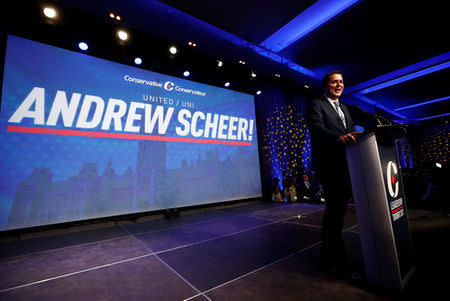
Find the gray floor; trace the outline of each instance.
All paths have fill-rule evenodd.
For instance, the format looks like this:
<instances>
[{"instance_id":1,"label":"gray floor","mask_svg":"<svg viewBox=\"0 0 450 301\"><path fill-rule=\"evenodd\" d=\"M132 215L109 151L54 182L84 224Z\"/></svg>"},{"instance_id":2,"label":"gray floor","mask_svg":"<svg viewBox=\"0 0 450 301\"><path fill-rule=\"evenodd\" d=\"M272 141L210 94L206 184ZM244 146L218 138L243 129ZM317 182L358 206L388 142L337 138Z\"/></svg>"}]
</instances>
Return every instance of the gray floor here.
<instances>
[{"instance_id":1,"label":"gray floor","mask_svg":"<svg viewBox=\"0 0 450 301\"><path fill-rule=\"evenodd\" d=\"M449 229L449 217L445 213L410 209L409 215L418 265L417 272L402 295L394 296L367 286L357 286L320 271L319 258L321 222L324 206L316 204L279 204L256 202L237 206L223 207L193 213L185 212L180 217L167 220L162 218L144 222L0 243L0 300L383 300L412 299L422 295L432 299L434 294L445 293L446 277L438 277L438 272L448 272L449 265L448 254L449 249L443 241L448 239ZM361 261L359 238L354 208L349 206L346 217L344 238L348 252L355 261Z\"/></svg>"}]
</instances>

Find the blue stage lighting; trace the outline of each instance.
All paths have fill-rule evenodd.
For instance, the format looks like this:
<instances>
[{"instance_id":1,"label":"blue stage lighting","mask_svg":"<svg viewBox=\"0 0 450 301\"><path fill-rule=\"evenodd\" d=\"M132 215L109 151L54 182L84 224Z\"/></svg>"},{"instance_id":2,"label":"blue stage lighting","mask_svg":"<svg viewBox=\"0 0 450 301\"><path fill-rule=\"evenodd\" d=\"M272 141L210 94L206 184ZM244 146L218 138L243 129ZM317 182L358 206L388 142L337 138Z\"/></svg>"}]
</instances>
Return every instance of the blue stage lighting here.
<instances>
[{"instance_id":1,"label":"blue stage lighting","mask_svg":"<svg viewBox=\"0 0 450 301\"><path fill-rule=\"evenodd\" d=\"M264 41L260 45L275 52L278 52L315 30L329 21L361 0L318 0L303 12L277 31Z\"/></svg>"},{"instance_id":2,"label":"blue stage lighting","mask_svg":"<svg viewBox=\"0 0 450 301\"><path fill-rule=\"evenodd\" d=\"M416 119L419 121L427 120L430 119L442 117L450 115L450 113L446 113L444 114L433 116L425 117Z\"/></svg>"},{"instance_id":3,"label":"blue stage lighting","mask_svg":"<svg viewBox=\"0 0 450 301\"><path fill-rule=\"evenodd\" d=\"M361 94L365 94L373 92L380 89L384 88L403 82L434 72L450 67L450 61L441 64L424 69L395 79L387 81L382 83L360 91Z\"/></svg>"},{"instance_id":4,"label":"blue stage lighting","mask_svg":"<svg viewBox=\"0 0 450 301\"><path fill-rule=\"evenodd\" d=\"M343 93L344 95L351 94L358 91L364 94L408 80L433 72L441 70L448 67L450 56L450 51L431 58L406 67L397 70L377 77L351 87L346 88ZM374 87L379 87L376 89L371 89Z\"/></svg>"},{"instance_id":5,"label":"blue stage lighting","mask_svg":"<svg viewBox=\"0 0 450 301\"><path fill-rule=\"evenodd\" d=\"M438 102L444 101L450 99L450 96L446 96L448 97L444 97L429 101L427 101L403 107L401 107L394 110L397 111L408 109L411 108L425 105Z\"/></svg>"},{"instance_id":6,"label":"blue stage lighting","mask_svg":"<svg viewBox=\"0 0 450 301\"><path fill-rule=\"evenodd\" d=\"M78 45L80 49L84 51L88 49L88 47L87 43L83 42L80 42Z\"/></svg>"}]
</instances>

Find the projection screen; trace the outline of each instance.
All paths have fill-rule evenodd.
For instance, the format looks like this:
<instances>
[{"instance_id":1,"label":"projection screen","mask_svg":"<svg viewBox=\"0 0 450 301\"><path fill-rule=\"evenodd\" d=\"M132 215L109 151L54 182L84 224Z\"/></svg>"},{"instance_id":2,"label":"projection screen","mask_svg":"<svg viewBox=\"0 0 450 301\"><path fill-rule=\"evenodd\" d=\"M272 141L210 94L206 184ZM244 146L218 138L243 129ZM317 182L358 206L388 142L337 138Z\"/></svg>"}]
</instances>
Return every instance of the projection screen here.
<instances>
[{"instance_id":1,"label":"projection screen","mask_svg":"<svg viewBox=\"0 0 450 301\"><path fill-rule=\"evenodd\" d=\"M253 96L228 89L220 88L124 65L9 35L7 41L1 100L0 129L0 231L102 217L250 198L261 196L261 189L254 101Z\"/></svg>"}]
</instances>

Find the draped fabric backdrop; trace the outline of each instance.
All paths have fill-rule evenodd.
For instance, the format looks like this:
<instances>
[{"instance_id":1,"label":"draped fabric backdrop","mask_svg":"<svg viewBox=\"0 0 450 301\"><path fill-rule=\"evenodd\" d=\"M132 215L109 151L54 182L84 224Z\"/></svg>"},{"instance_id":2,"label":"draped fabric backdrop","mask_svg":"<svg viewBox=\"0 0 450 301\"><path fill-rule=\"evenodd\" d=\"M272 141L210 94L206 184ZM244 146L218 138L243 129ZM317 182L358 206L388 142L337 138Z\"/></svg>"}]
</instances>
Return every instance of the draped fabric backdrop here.
<instances>
[{"instance_id":1,"label":"draped fabric backdrop","mask_svg":"<svg viewBox=\"0 0 450 301\"><path fill-rule=\"evenodd\" d=\"M300 96L272 87L270 88L265 88L264 93L255 97L260 155L263 194L266 199L270 198L272 180L276 177L280 179L280 185L283 179L291 179L310 171L311 153L310 139L304 114L307 100Z\"/></svg>"}]
</instances>

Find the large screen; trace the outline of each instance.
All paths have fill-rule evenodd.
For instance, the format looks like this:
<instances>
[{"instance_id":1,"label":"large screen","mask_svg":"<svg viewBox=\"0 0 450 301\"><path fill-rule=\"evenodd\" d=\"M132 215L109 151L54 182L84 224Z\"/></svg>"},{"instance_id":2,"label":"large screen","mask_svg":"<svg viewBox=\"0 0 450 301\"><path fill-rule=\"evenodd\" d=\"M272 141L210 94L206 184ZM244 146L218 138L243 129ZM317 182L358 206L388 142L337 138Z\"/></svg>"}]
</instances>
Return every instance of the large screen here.
<instances>
[{"instance_id":1,"label":"large screen","mask_svg":"<svg viewBox=\"0 0 450 301\"><path fill-rule=\"evenodd\" d=\"M0 231L79 220L256 197L261 196L261 187L253 95L220 88L124 65L9 35L7 42L1 101L0 128Z\"/></svg>"}]
</instances>

